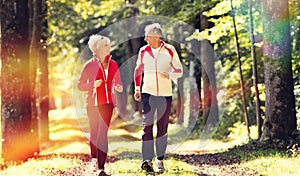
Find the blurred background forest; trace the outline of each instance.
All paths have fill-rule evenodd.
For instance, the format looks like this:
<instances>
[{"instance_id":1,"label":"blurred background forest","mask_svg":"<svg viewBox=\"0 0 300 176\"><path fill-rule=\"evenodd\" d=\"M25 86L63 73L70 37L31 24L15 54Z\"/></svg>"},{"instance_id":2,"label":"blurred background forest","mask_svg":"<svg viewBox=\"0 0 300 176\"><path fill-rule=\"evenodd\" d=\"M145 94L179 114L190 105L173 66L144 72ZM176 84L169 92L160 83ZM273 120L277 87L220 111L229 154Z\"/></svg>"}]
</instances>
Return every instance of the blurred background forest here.
<instances>
[{"instance_id":1,"label":"blurred background forest","mask_svg":"<svg viewBox=\"0 0 300 176\"><path fill-rule=\"evenodd\" d=\"M29 82L23 87L30 87L31 93L28 101L36 105L16 108L21 113L23 108L31 109L30 121L35 123L29 125L27 129L39 129L39 134L34 134L44 140L48 140L47 121L47 116L49 109L60 109L74 105L74 89L81 64L91 56L86 47L89 36L100 32L112 25L129 18L140 18L149 16L160 16L175 19L189 25L195 31L186 32L179 28L175 28L169 23L161 24L165 31L166 40L175 46L186 69L184 77L176 82L179 89L183 89L183 94L178 93L175 97L173 111L173 123L189 123L185 120L194 122L192 128L198 136L206 121L209 113L208 109L215 103L214 99L220 98L220 90L225 90L223 107L217 130L212 137L225 140L234 128L236 133L243 132L247 136L247 125L254 133L253 139L262 135L257 128L259 118L265 119L266 99L265 68L272 69L270 65L266 65L263 51L264 37L272 35L276 38L276 33L266 35L263 23L264 15L262 6L266 1L253 0L250 14L249 7L249 1L211 0L178 0L174 1L162 0L111 0L107 1L81 0L45 0L40 2L36 1L28 6L28 33L26 37L30 38L25 46L30 47L30 58L17 60L13 62L28 64L28 79L23 82ZM283 23L290 27L290 39L291 50L290 54L293 89L295 104L293 111L287 112L296 115L296 127L300 128L300 4L298 0L288 0L289 19ZM117 33L104 33L112 39L112 56L121 65L131 58L136 57L139 47L145 44L143 37L134 38L135 33L142 33L146 23L136 21L135 30L123 28ZM6 8L1 8L1 28L2 76L7 73L2 69L7 68L8 59L15 56L7 56L2 49L6 46L5 41L10 41L6 34L10 34L7 26L9 19L19 18L9 16L9 5L5 5ZM177 41L200 42L204 39L209 42L214 54L210 55L210 60L203 60L204 56L196 49L191 49L189 45L171 40L176 36L182 36ZM139 104L132 99L132 82L126 82L126 98L123 94L122 102L125 106L119 111L139 111ZM5 139L5 128L18 124L14 123L7 125L9 114L8 109L14 106L7 106L2 109L2 132ZM8 82L14 77L4 77L2 81L2 90L11 85L10 89L18 89L13 85L19 82ZM205 72L213 71L217 82L207 79ZM200 98L198 104L192 108L192 99L197 94ZM209 64L213 70L203 70L203 64ZM12 100L10 96L4 99L2 94L2 104ZM15 1L2 1L2 5L15 3ZM15 102L24 102L23 98L16 98ZM197 87L198 92L191 92L193 86ZM114 39L122 38L125 42L114 41ZM218 83L219 79L226 84ZM25 0L22 8L27 5ZM253 57L256 57L254 66ZM22 5L15 7L21 9ZM250 24L254 24L252 30ZM24 31L21 27L18 31ZM121 37L125 35L125 40ZM39 119L36 123L34 119ZM15 115L16 119L20 116ZM196 113L192 112L196 109Z\"/></svg>"}]
</instances>

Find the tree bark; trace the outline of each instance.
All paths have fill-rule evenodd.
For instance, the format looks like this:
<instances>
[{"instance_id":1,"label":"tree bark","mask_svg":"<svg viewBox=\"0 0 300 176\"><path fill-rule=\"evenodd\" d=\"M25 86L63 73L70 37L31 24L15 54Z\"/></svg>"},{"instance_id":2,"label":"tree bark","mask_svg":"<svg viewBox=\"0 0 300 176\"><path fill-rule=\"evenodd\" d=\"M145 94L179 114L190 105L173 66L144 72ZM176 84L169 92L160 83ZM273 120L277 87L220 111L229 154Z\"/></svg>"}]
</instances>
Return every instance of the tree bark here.
<instances>
[{"instance_id":1,"label":"tree bark","mask_svg":"<svg viewBox=\"0 0 300 176\"><path fill-rule=\"evenodd\" d=\"M1 101L2 145L2 156L5 161L14 161L23 160L33 156L36 151L36 148L32 146L31 110L31 98L29 72L29 25L28 2L27 0L20 1L14 0L1 0L1 57L2 61L1 80L1 86L2 94Z\"/></svg>"},{"instance_id":2,"label":"tree bark","mask_svg":"<svg viewBox=\"0 0 300 176\"><path fill-rule=\"evenodd\" d=\"M296 130L295 99L293 89L293 83L291 61L291 45L290 26L289 15L288 0L262 0L263 31L264 38L263 45L263 52L265 63L264 62L265 74L265 89L266 93L265 118L261 140L274 139L286 139L291 136L293 131Z\"/></svg>"},{"instance_id":3,"label":"tree bark","mask_svg":"<svg viewBox=\"0 0 300 176\"><path fill-rule=\"evenodd\" d=\"M210 43L206 40L203 40L200 42L201 48L200 52L201 56L202 73L203 87L203 91L204 95L203 102L203 112L204 122L207 123L207 122L213 125L214 125L218 122L219 118L218 108L217 97L216 98L217 92L216 81L214 63L214 51ZM208 27L208 21L206 17L202 15L201 16L201 28L205 28ZM209 115L211 118L209 122L208 121Z\"/></svg>"},{"instance_id":4,"label":"tree bark","mask_svg":"<svg viewBox=\"0 0 300 176\"><path fill-rule=\"evenodd\" d=\"M41 3L41 21L41 37L40 35L41 40L39 44L38 51L37 51L39 55L37 62L38 73L37 76L37 110L39 120L38 121L38 125L39 137L40 141L45 141L49 140L49 120L48 113L50 108L49 101L49 89L48 68L48 58L47 45L48 27L48 23L46 18L47 12L47 5L46 5L44 0Z\"/></svg>"},{"instance_id":5,"label":"tree bark","mask_svg":"<svg viewBox=\"0 0 300 176\"><path fill-rule=\"evenodd\" d=\"M234 29L235 33L236 45L236 50L239 67L240 79L240 84L242 92L242 98L243 104L244 116L247 129L248 137L250 137L249 119L247 109L246 97L245 92L245 88L244 84L243 75L241 59L239 43L239 40L236 25L235 18L235 14L233 13L232 16ZM231 7L232 11L234 11L233 5L232 4L232 0L231 1Z\"/></svg>"},{"instance_id":6,"label":"tree bark","mask_svg":"<svg viewBox=\"0 0 300 176\"><path fill-rule=\"evenodd\" d=\"M262 133L262 126L263 120L261 116L260 102L258 86L258 79L257 66L257 62L255 49L254 42L255 42L253 28L253 24L252 5L252 0L248 0L248 7L249 23L249 27L251 46L251 56L253 64L252 66L253 74L253 85L255 89L256 105L256 115L258 134L258 139L261 137Z\"/></svg>"}]
</instances>

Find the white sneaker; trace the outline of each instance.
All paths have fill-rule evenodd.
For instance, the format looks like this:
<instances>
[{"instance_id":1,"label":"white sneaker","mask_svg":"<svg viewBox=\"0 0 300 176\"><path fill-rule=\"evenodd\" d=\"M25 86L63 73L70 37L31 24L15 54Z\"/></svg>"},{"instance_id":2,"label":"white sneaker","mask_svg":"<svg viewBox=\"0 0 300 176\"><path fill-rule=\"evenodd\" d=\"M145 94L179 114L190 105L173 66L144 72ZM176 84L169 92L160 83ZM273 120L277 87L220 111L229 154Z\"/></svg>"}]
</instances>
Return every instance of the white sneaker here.
<instances>
[{"instance_id":1,"label":"white sneaker","mask_svg":"<svg viewBox=\"0 0 300 176\"><path fill-rule=\"evenodd\" d=\"M158 173L163 173L165 170L163 162L163 160L160 160L156 159L155 162L156 168Z\"/></svg>"}]
</instances>

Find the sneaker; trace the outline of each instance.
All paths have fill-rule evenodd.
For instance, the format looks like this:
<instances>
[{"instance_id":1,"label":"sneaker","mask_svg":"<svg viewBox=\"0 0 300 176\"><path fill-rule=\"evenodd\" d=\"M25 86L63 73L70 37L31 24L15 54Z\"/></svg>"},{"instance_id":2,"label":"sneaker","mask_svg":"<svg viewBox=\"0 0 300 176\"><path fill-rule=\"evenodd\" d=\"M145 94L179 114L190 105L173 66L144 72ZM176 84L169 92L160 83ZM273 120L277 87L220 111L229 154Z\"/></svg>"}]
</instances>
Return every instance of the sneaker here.
<instances>
[{"instance_id":1,"label":"sneaker","mask_svg":"<svg viewBox=\"0 0 300 176\"><path fill-rule=\"evenodd\" d=\"M106 174L104 170L101 170L99 174L97 175L100 176L111 176L107 174L107 172Z\"/></svg>"},{"instance_id":2,"label":"sneaker","mask_svg":"<svg viewBox=\"0 0 300 176\"><path fill-rule=\"evenodd\" d=\"M164 165L162 160L160 160L156 159L155 162L156 168L158 173L163 173L165 170Z\"/></svg>"},{"instance_id":3,"label":"sneaker","mask_svg":"<svg viewBox=\"0 0 300 176\"><path fill-rule=\"evenodd\" d=\"M152 164L153 163L149 160L144 160L146 161L143 161L141 168L147 172L148 173L154 172Z\"/></svg>"}]
</instances>

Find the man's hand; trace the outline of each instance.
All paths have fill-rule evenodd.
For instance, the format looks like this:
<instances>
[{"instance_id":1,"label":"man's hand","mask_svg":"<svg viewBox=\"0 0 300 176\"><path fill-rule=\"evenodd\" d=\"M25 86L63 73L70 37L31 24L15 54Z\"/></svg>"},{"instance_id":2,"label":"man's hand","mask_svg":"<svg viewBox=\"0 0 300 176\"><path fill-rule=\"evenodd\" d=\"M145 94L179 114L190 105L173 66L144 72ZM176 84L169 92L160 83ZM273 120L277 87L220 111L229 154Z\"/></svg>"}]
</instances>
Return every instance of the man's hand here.
<instances>
[{"instance_id":1,"label":"man's hand","mask_svg":"<svg viewBox=\"0 0 300 176\"><path fill-rule=\"evenodd\" d=\"M169 79L169 74L166 72L162 72L164 73L160 73L160 75L162 78Z\"/></svg>"},{"instance_id":2,"label":"man's hand","mask_svg":"<svg viewBox=\"0 0 300 176\"><path fill-rule=\"evenodd\" d=\"M141 101L141 94L139 90L136 90L134 96L135 100L137 101Z\"/></svg>"},{"instance_id":3,"label":"man's hand","mask_svg":"<svg viewBox=\"0 0 300 176\"><path fill-rule=\"evenodd\" d=\"M95 88L99 87L102 83L103 82L101 78L100 80L95 80L94 84L94 88Z\"/></svg>"}]
</instances>

